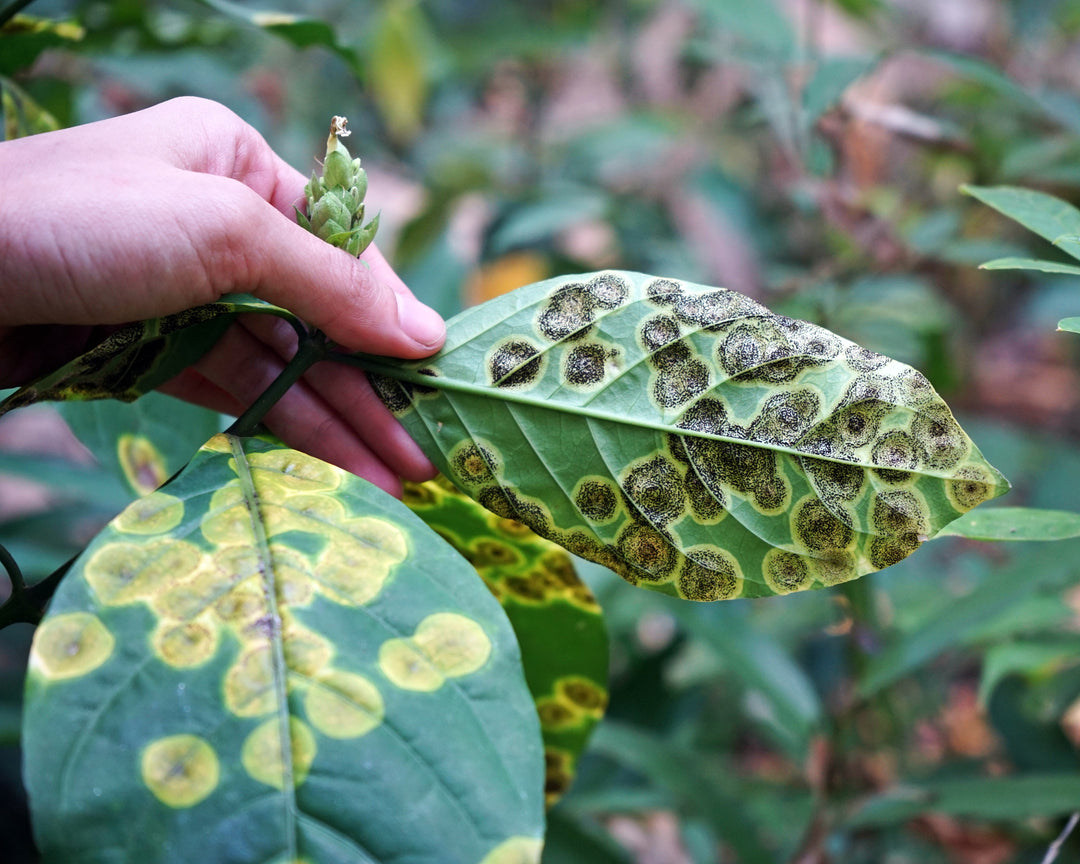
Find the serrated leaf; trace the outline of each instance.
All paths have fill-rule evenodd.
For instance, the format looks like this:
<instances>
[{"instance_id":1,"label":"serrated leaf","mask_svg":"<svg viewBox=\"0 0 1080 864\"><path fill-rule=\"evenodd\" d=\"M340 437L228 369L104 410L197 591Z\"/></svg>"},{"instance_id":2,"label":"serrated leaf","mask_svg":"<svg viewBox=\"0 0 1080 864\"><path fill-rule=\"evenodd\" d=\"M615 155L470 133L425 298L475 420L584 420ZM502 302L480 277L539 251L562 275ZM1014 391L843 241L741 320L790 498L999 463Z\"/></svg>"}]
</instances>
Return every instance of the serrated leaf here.
<instances>
[{"instance_id":1,"label":"serrated leaf","mask_svg":"<svg viewBox=\"0 0 1080 864\"><path fill-rule=\"evenodd\" d=\"M1067 511L1017 507L985 508L966 514L945 527L938 536L959 536L971 539L994 541L1056 541L1080 536L1080 514Z\"/></svg>"},{"instance_id":2,"label":"serrated leaf","mask_svg":"<svg viewBox=\"0 0 1080 864\"><path fill-rule=\"evenodd\" d=\"M1060 198L1034 190L1010 186L982 187L966 185L961 187L963 191L1010 218L1057 246L1074 258L1080 259L1080 241L1065 238L1074 238L1080 234L1080 210Z\"/></svg>"},{"instance_id":3,"label":"serrated leaf","mask_svg":"<svg viewBox=\"0 0 1080 864\"><path fill-rule=\"evenodd\" d=\"M25 773L39 848L47 860L197 861L416 862L538 861L543 822L543 760L537 717L521 672L514 636L501 610L469 565L397 501L352 475L268 440L218 436L165 488L132 504L92 542L63 581L35 638L28 671L24 729Z\"/></svg>"},{"instance_id":4,"label":"serrated leaf","mask_svg":"<svg viewBox=\"0 0 1080 864\"><path fill-rule=\"evenodd\" d=\"M270 313L296 323L296 318L289 311L246 295L229 295L220 301L163 317L127 324L117 329L93 348L54 371L21 388L0 402L0 415L17 408L43 401L89 400L109 398L132 401L163 384L200 358L217 340L239 313Z\"/></svg>"},{"instance_id":5,"label":"serrated leaf","mask_svg":"<svg viewBox=\"0 0 1080 864\"><path fill-rule=\"evenodd\" d=\"M896 563L962 513L1006 491L1008 483L981 455L924 376L910 367L860 347L818 326L777 315L736 292L638 274L613 271L537 282L452 318L444 350L429 360L409 362L362 356L352 360L373 372L373 381L426 453L455 484L498 515L517 519L576 554L609 567L632 583L699 601L771 595L842 582Z\"/></svg>"},{"instance_id":6,"label":"serrated leaf","mask_svg":"<svg viewBox=\"0 0 1080 864\"><path fill-rule=\"evenodd\" d=\"M980 269L989 270L1030 270L1048 273L1075 275L1080 275L1080 266L1059 262L1036 259L1013 257L1007 257L990 260L980 265Z\"/></svg>"},{"instance_id":7,"label":"serrated leaf","mask_svg":"<svg viewBox=\"0 0 1080 864\"><path fill-rule=\"evenodd\" d=\"M537 706L545 747L545 797L549 808L567 791L575 775L578 761L607 705L608 641L601 610L589 588L577 577L571 558L561 547L536 535L524 523L498 517L452 487L443 477L438 481L406 485L405 503L474 566L481 578L502 605L518 639L527 683Z\"/></svg>"}]
</instances>

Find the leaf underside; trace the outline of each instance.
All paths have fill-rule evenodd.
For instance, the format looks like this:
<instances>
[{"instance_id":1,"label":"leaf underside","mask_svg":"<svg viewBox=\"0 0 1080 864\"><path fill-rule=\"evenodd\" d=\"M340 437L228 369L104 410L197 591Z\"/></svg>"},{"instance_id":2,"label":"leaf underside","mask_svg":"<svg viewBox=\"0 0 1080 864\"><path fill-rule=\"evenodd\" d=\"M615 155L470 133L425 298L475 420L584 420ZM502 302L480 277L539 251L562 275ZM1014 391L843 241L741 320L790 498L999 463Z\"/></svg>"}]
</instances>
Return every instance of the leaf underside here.
<instances>
[{"instance_id":1,"label":"leaf underside","mask_svg":"<svg viewBox=\"0 0 1080 864\"><path fill-rule=\"evenodd\" d=\"M406 484L404 501L414 512L470 562L503 607L518 639L527 684L535 699L545 746L545 799L549 808L567 791L575 775L578 760L607 705L608 642L602 612L592 593L576 574L571 557L561 547L535 534L522 523L494 515L455 489L444 477L424 484Z\"/></svg>"},{"instance_id":2,"label":"leaf underside","mask_svg":"<svg viewBox=\"0 0 1080 864\"><path fill-rule=\"evenodd\" d=\"M984 459L922 373L811 324L781 316L736 292L635 273L610 271L538 282L466 311L449 322L446 346L435 358L409 362L359 355L352 360L368 370L381 396L444 474L496 515L518 520L576 554L609 567L634 584L699 601L763 596L840 583L897 563L957 516L1009 489L1006 479Z\"/></svg>"},{"instance_id":3,"label":"leaf underside","mask_svg":"<svg viewBox=\"0 0 1080 864\"><path fill-rule=\"evenodd\" d=\"M0 403L0 414L41 401L71 401L105 399L132 401L157 388L197 361L217 340L239 313L272 314L296 321L294 315L281 308L246 295L232 295L219 301L167 316L123 325L91 349L58 369L21 388Z\"/></svg>"},{"instance_id":4,"label":"leaf underside","mask_svg":"<svg viewBox=\"0 0 1080 864\"><path fill-rule=\"evenodd\" d=\"M390 862L537 861L543 828L543 761L535 707L523 679L513 633L500 607L468 564L402 505L366 482L270 440L216 436L168 486L132 504L93 541L63 581L36 635L29 665L24 728L25 773L38 843L46 861Z\"/></svg>"}]
</instances>

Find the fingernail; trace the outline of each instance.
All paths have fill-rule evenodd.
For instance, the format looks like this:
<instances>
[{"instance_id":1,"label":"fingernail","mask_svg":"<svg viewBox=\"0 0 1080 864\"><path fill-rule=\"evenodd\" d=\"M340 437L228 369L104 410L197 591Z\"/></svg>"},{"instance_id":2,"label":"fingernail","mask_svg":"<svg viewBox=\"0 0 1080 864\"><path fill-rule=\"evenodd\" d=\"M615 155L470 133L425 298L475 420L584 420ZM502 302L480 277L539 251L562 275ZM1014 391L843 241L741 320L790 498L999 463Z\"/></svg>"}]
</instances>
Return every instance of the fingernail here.
<instances>
[{"instance_id":1,"label":"fingernail","mask_svg":"<svg viewBox=\"0 0 1080 864\"><path fill-rule=\"evenodd\" d=\"M442 318L436 311L414 299L398 295L397 299L400 323L403 331L411 338L425 348L434 349L441 345L445 337L445 324Z\"/></svg>"}]
</instances>

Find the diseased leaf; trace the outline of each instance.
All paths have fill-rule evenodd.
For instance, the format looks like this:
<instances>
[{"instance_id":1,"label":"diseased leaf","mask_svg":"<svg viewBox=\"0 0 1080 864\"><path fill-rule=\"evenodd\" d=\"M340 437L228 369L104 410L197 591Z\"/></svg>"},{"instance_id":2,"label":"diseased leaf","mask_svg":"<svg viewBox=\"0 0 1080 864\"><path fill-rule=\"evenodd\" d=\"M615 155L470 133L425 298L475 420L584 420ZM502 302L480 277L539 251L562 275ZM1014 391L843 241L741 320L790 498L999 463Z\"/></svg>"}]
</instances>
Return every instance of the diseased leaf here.
<instances>
[{"instance_id":1,"label":"diseased leaf","mask_svg":"<svg viewBox=\"0 0 1080 864\"><path fill-rule=\"evenodd\" d=\"M559 546L535 534L523 523L493 515L442 478L425 484L407 484L404 502L475 567L479 575L502 605L518 639L527 682L537 706L545 747L545 796L549 808L568 790L576 772L577 762L607 705L608 641L600 607L588 587L576 575L571 557Z\"/></svg>"},{"instance_id":2,"label":"diseased leaf","mask_svg":"<svg viewBox=\"0 0 1080 864\"><path fill-rule=\"evenodd\" d=\"M131 505L93 541L64 579L35 638L29 666L24 730L25 772L38 844L46 860L83 861L382 862L537 862L543 823L543 758L536 712L524 682L514 636L501 609L466 562L398 502L350 474L268 440L215 436L171 484Z\"/></svg>"},{"instance_id":3,"label":"diseased leaf","mask_svg":"<svg viewBox=\"0 0 1080 864\"><path fill-rule=\"evenodd\" d=\"M835 584L896 563L965 511L1006 491L1008 483L981 455L922 373L851 343L816 325L779 316L739 293L639 274L612 271L538 282L469 310L449 321L446 346L436 357L414 363L360 355L351 359L371 371L380 394L437 466L461 488L497 515L518 520L576 554L609 567L632 583L699 601L761 596Z\"/></svg>"},{"instance_id":4,"label":"diseased leaf","mask_svg":"<svg viewBox=\"0 0 1080 864\"><path fill-rule=\"evenodd\" d=\"M247 295L230 295L217 302L160 318L151 319L122 326L93 348L58 369L21 388L0 402L0 415L20 407L42 401L88 400L110 398L131 401L163 384L200 358L215 342L239 313L258 313L273 314L296 323L293 313Z\"/></svg>"},{"instance_id":5,"label":"diseased leaf","mask_svg":"<svg viewBox=\"0 0 1080 864\"><path fill-rule=\"evenodd\" d=\"M1017 541L1056 541L1080 536L1080 514L1066 511L1018 507L985 508L960 517L940 531L938 536L959 536L972 539L994 541L1008 540Z\"/></svg>"}]
</instances>

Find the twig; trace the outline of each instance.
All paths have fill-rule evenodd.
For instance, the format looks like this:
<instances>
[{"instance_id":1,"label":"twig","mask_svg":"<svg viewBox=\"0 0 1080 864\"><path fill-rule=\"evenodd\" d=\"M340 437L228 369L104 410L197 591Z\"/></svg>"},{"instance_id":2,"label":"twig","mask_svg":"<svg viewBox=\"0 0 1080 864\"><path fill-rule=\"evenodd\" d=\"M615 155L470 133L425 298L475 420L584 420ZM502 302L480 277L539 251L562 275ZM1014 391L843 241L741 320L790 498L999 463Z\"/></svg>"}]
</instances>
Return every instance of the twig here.
<instances>
[{"instance_id":1,"label":"twig","mask_svg":"<svg viewBox=\"0 0 1080 864\"><path fill-rule=\"evenodd\" d=\"M1062 846L1075 827L1080 820L1080 812L1073 812L1064 828L1048 849L1046 854L1042 860L1041 864L1052 864L1057 858Z\"/></svg>"}]
</instances>

